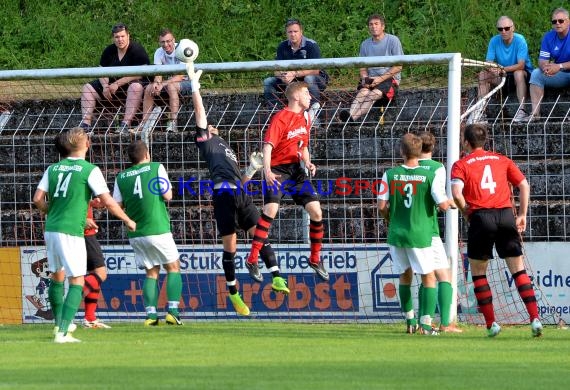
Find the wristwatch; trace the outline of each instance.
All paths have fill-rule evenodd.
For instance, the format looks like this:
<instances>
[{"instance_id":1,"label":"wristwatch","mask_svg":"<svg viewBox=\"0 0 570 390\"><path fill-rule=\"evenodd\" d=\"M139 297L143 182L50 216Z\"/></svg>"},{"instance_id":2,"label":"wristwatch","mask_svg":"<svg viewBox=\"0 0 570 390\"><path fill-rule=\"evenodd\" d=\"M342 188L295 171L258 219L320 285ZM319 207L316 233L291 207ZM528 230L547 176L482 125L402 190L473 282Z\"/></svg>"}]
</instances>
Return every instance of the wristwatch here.
<instances>
[{"instance_id":1,"label":"wristwatch","mask_svg":"<svg viewBox=\"0 0 570 390\"><path fill-rule=\"evenodd\" d=\"M564 70L564 67L562 63L559 63L559 66L560 70Z\"/></svg>"}]
</instances>

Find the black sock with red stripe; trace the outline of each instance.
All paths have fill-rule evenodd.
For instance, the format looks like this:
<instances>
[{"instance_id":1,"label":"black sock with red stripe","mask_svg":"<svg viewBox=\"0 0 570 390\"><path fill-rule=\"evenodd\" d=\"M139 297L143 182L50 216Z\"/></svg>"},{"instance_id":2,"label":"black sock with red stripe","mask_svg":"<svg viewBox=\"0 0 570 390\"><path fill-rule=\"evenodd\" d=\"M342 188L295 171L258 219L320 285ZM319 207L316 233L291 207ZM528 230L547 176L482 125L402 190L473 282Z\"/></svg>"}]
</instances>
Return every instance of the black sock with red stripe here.
<instances>
[{"instance_id":1,"label":"black sock with red stripe","mask_svg":"<svg viewBox=\"0 0 570 390\"><path fill-rule=\"evenodd\" d=\"M247 260L250 263L256 264L258 261L259 253L261 250L268 237L270 227L274 219L262 213L258 220L254 235L252 242L252 246L250 254Z\"/></svg>"},{"instance_id":2,"label":"black sock with red stripe","mask_svg":"<svg viewBox=\"0 0 570 390\"><path fill-rule=\"evenodd\" d=\"M100 286L102 282L101 278L95 273L91 273L85 276L84 281L83 291L84 299L85 320L90 321L95 321L96 317L96 311L99 297L100 293Z\"/></svg>"},{"instance_id":3,"label":"black sock with red stripe","mask_svg":"<svg viewBox=\"0 0 570 390\"><path fill-rule=\"evenodd\" d=\"M472 278L474 286L474 292L479 306L479 310L484 316L486 324L487 329L491 328L492 325L495 321L495 317L493 304L492 300L492 292L488 283L486 275L480 275L478 276L473 276Z\"/></svg>"},{"instance_id":4,"label":"black sock with red stripe","mask_svg":"<svg viewBox=\"0 0 570 390\"><path fill-rule=\"evenodd\" d=\"M309 234L311 255L310 256L310 262L314 264L320 262L320 254L322 246L322 242L324 234L324 228L323 221L316 221L310 220L310 224L309 226L310 230Z\"/></svg>"},{"instance_id":5,"label":"black sock with red stripe","mask_svg":"<svg viewBox=\"0 0 570 390\"><path fill-rule=\"evenodd\" d=\"M525 270L522 270L512 275L522 300L525 305L529 315L531 321L538 317L538 309L537 302L534 290L531 283L530 279Z\"/></svg>"}]
</instances>

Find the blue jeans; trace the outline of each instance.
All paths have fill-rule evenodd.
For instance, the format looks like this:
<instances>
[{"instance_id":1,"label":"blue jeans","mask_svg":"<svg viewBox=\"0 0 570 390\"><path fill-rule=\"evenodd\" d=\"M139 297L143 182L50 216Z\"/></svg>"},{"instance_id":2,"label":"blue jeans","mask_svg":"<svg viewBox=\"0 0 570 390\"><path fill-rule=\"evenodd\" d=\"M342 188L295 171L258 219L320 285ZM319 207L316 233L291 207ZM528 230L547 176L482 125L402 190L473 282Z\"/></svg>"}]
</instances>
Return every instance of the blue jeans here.
<instances>
[{"instance_id":1,"label":"blue jeans","mask_svg":"<svg viewBox=\"0 0 570 390\"><path fill-rule=\"evenodd\" d=\"M539 68L535 68L532 73L529 83L535 85L544 89L545 87L552 88L564 88L570 86L570 72L561 71L552 76L546 76Z\"/></svg>"},{"instance_id":2,"label":"blue jeans","mask_svg":"<svg viewBox=\"0 0 570 390\"><path fill-rule=\"evenodd\" d=\"M267 103L271 105L275 105L279 102L279 98L278 94L283 92L287 85L277 77L269 77L264 80L264 97ZM311 96L311 105L320 101L320 93L326 89L326 80L319 75L309 75L304 77L295 79L294 81L305 81L308 85L308 89Z\"/></svg>"}]
</instances>

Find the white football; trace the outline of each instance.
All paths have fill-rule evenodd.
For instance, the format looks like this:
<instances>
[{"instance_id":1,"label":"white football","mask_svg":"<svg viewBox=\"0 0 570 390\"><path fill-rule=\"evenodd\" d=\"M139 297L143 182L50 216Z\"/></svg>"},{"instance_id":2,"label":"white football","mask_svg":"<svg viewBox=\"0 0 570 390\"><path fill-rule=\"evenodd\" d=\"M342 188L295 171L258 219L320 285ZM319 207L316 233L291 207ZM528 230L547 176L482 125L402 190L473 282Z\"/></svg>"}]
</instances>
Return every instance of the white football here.
<instances>
[{"instance_id":1,"label":"white football","mask_svg":"<svg viewBox=\"0 0 570 390\"><path fill-rule=\"evenodd\" d=\"M175 54L176 58L183 62L187 63L195 61L198 56L199 52L199 48L197 44L193 41L189 39L181 39L177 46L175 50Z\"/></svg>"}]
</instances>

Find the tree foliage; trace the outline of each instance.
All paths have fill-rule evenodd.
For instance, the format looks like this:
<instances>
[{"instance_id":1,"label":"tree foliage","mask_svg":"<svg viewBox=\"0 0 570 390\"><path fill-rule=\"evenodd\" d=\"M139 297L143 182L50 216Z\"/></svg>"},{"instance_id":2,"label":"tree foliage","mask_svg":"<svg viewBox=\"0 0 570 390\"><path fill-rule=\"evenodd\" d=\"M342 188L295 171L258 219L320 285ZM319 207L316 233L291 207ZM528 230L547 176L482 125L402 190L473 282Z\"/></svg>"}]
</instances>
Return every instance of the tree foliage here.
<instances>
[{"instance_id":1,"label":"tree foliage","mask_svg":"<svg viewBox=\"0 0 570 390\"><path fill-rule=\"evenodd\" d=\"M550 15L553 9L559 6L558 2L539 0L504 0L500 2L488 0L420 0L375 2L359 0L305 0L301 2L284 2L272 0L202 0L188 1L166 0L124 0L119 2L107 0L22 0L5 2L3 12L0 16L2 40L0 48L0 69L18 69L84 67L96 66L103 48L111 42L110 30L114 23L123 22L129 26L133 38L141 43L151 54L157 46L157 35L161 28L167 27L173 30L178 38L193 38L201 47L200 62L227 62L265 60L274 58L277 43L284 38L284 22L288 17L300 18L305 25L305 35L318 41L324 57L345 57L357 55L360 42L368 36L365 18L376 12L386 17L386 31L400 37L406 54L461 52L465 58L484 59L488 40L496 33L495 24L499 16L508 15L516 22L516 30L527 37L532 59L536 63L542 35L551 28Z\"/></svg>"}]
</instances>

